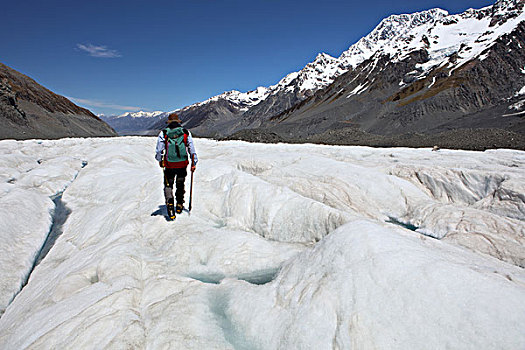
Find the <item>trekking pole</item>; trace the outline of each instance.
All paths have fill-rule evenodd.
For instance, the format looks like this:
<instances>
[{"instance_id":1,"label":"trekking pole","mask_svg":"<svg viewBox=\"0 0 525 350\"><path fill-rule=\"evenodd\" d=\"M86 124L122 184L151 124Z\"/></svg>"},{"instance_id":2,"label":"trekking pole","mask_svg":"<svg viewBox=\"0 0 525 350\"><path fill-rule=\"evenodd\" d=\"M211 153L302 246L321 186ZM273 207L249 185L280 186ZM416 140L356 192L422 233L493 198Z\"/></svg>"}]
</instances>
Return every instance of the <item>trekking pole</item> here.
<instances>
[{"instance_id":1,"label":"trekking pole","mask_svg":"<svg viewBox=\"0 0 525 350\"><path fill-rule=\"evenodd\" d=\"M190 190L189 206L188 211L190 214L192 207L192 195L193 183L193 179L194 171L191 171L191 175ZM194 166L194 156L192 153L192 166Z\"/></svg>"}]
</instances>

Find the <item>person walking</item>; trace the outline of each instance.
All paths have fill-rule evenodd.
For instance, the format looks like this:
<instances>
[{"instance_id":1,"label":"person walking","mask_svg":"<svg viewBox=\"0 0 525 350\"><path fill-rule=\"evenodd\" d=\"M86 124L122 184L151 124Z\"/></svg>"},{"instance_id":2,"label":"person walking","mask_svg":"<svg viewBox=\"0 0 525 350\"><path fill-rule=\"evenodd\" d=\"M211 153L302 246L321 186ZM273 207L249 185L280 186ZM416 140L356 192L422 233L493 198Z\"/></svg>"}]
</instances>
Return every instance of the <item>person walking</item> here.
<instances>
[{"instance_id":1,"label":"person walking","mask_svg":"<svg viewBox=\"0 0 525 350\"><path fill-rule=\"evenodd\" d=\"M187 175L187 166L191 163L190 171L195 171L198 160L191 134L187 129L182 128L181 121L177 113L173 112L168 116L167 127L160 132L157 139L156 152L155 157L164 173L164 194L169 217L171 220L175 219L175 213L181 213L184 207L185 179ZM173 188L174 182L176 186L175 199L174 201ZM176 207L174 204L176 199Z\"/></svg>"}]
</instances>

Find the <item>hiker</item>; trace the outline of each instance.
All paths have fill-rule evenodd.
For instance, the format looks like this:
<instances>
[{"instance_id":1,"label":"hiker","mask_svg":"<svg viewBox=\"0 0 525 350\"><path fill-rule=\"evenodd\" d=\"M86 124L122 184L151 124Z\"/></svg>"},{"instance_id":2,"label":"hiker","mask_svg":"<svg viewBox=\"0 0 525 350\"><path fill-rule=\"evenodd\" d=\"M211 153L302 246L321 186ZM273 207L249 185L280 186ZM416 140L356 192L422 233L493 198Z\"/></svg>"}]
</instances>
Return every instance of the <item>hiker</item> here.
<instances>
[{"instance_id":1,"label":"hiker","mask_svg":"<svg viewBox=\"0 0 525 350\"><path fill-rule=\"evenodd\" d=\"M167 120L168 126L158 134L155 157L159 164L164 170L164 194L169 218L174 219L176 213L181 213L183 209L184 197L184 185L187 172L187 167L191 160L191 171L194 173L198 160L191 134L187 129L183 129L178 114L174 112L169 115ZM176 207L174 207L173 185L175 181L176 187L175 196L176 202Z\"/></svg>"}]
</instances>

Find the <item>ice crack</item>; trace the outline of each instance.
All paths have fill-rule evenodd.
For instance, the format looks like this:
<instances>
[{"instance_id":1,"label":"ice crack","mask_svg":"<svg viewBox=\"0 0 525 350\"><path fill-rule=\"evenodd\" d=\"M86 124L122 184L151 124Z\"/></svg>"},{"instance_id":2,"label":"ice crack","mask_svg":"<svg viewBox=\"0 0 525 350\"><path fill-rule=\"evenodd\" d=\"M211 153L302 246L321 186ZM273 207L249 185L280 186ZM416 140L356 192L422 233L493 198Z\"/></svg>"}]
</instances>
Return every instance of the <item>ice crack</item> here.
<instances>
[{"instance_id":1,"label":"ice crack","mask_svg":"<svg viewBox=\"0 0 525 350\"><path fill-rule=\"evenodd\" d=\"M67 184L63 190L49 197L55 205L51 215L51 226L42 246L35 256L33 263L21 285L19 290L13 297L7 306L11 304L27 285L32 274L35 269L46 256L54 245L59 236L63 233L63 226L71 213L71 211L62 200L63 194L78 176L80 171L78 171L73 177L73 179ZM85 168L88 164L88 162L83 160L81 168Z\"/></svg>"},{"instance_id":2,"label":"ice crack","mask_svg":"<svg viewBox=\"0 0 525 350\"><path fill-rule=\"evenodd\" d=\"M34 262L25 279L21 285L20 290L14 296L9 304L11 304L27 285L34 270L46 256L55 243L57 239L63 232L63 226L67 219L71 213L70 209L66 207L62 200L63 191L51 197L55 205L52 216L52 223L48 234L41 248L36 255Z\"/></svg>"},{"instance_id":3,"label":"ice crack","mask_svg":"<svg viewBox=\"0 0 525 350\"><path fill-rule=\"evenodd\" d=\"M389 219L385 221L388 223L391 223L402 227L409 230L418 232L418 227L414 225L409 222L406 222L406 223L399 220L394 217L389 216Z\"/></svg>"},{"instance_id":4,"label":"ice crack","mask_svg":"<svg viewBox=\"0 0 525 350\"><path fill-rule=\"evenodd\" d=\"M63 232L63 226L71 213L71 210L66 206L62 200L63 192L58 194L52 199L55 205L52 217L52 224L48 235L35 261L35 267L45 258L48 253L55 243L57 239Z\"/></svg>"}]
</instances>

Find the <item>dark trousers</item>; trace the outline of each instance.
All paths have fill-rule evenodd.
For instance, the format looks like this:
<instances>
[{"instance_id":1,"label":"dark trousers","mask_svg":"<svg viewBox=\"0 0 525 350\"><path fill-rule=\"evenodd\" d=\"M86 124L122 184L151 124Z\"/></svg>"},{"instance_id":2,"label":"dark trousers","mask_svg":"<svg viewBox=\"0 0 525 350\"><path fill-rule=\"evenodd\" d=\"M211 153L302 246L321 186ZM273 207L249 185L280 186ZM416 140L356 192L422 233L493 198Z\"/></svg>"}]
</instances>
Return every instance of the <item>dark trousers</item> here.
<instances>
[{"instance_id":1,"label":"dark trousers","mask_svg":"<svg viewBox=\"0 0 525 350\"><path fill-rule=\"evenodd\" d=\"M175 195L176 199L176 203L180 204L184 204L184 197L185 191L184 187L185 179L187 175L187 168L164 168L164 192L166 203L173 203L173 186L175 181L176 186L176 190Z\"/></svg>"}]
</instances>

